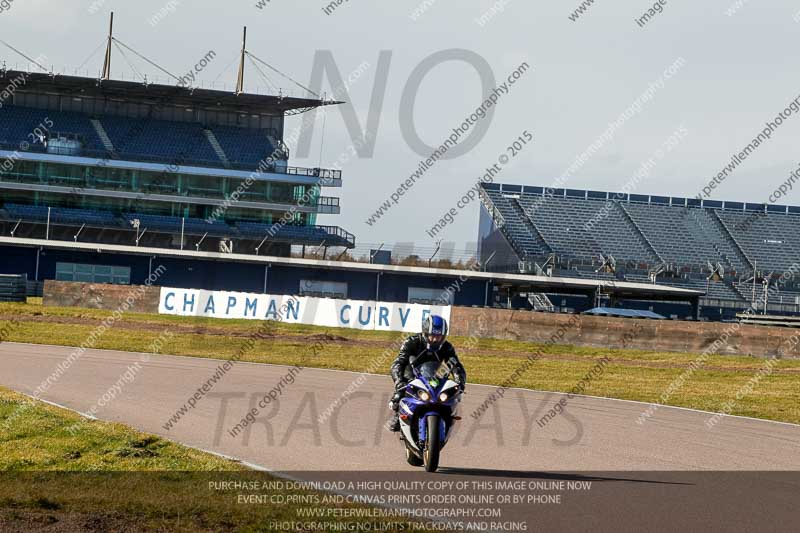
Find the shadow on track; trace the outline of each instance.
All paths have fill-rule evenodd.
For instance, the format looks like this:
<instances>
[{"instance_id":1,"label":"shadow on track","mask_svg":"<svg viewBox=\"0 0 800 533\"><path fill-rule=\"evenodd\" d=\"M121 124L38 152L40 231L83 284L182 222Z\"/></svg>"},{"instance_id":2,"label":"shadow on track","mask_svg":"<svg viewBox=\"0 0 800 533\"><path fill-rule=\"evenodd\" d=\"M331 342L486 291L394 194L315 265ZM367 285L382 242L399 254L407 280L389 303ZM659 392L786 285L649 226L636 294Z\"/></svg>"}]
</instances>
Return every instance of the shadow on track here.
<instances>
[{"instance_id":1,"label":"shadow on track","mask_svg":"<svg viewBox=\"0 0 800 533\"><path fill-rule=\"evenodd\" d=\"M503 470L496 470L476 468L462 468L440 467L437 473L445 475L457 475L487 477L514 478L547 480L558 481L585 481L608 482L622 482L656 484L681 485L696 485L693 483L688 483L651 479L638 479L614 477L609 477L597 475L584 475L565 472L546 472ZM657 475L657 472L649 472L648 475Z\"/></svg>"}]
</instances>

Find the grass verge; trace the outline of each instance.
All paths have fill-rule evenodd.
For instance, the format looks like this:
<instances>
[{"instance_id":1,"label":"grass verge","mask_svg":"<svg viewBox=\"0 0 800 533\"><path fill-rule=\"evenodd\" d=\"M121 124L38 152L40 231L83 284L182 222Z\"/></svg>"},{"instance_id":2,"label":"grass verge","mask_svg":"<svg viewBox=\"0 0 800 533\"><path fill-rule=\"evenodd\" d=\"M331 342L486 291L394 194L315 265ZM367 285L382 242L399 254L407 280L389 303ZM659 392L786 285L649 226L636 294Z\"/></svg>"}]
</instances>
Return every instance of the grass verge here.
<instances>
[{"instance_id":1,"label":"grass verge","mask_svg":"<svg viewBox=\"0 0 800 533\"><path fill-rule=\"evenodd\" d=\"M325 494L307 490L245 489L222 489L220 483L227 482L270 483L277 480L265 473L251 471L239 464L116 424L101 422L84 423L74 434L67 430L81 418L76 413L31 400L25 396L0 387L0 531L28 531L44 529L62 531L275 531L274 522L297 521L299 508L332 508L323 504ZM294 503L243 504L239 497L255 493L261 496L276 494L297 497ZM336 517L324 518L328 524L396 524L405 522L386 518ZM366 509L349 503L336 503L335 509ZM4 423L13 416L13 424Z\"/></svg>"},{"instance_id":2,"label":"grass verge","mask_svg":"<svg viewBox=\"0 0 800 533\"><path fill-rule=\"evenodd\" d=\"M470 382L497 385L508 379L530 354L540 354L538 359L513 385L517 387L565 392L572 390L603 356L609 359L601 374L589 382L584 394L647 402L662 403L661 396L675 380L681 377L698 355L630 350L615 350L489 339L482 339L464 350L467 339L452 337L452 341L467 369ZM771 373L760 378L753 391L736 400L736 396L764 366L764 360L751 357L713 355L665 400L664 404L720 412L732 401L731 414L789 422L800 423L800 360L780 360ZM253 347L240 358L244 361L357 371L365 371L385 349L397 350L401 336L395 332L378 332L276 323L267 336L256 341ZM235 355L259 327L259 321L227 320L128 313L96 341L95 348L140 352L147 351L154 339L169 331L173 335L165 340L161 352L178 355L224 359ZM78 346L111 312L96 310L50 307L30 304L0 304L0 330L7 330L6 341ZM322 343L320 349L309 350L315 340ZM388 373L389 360L380 370Z\"/></svg>"}]
</instances>

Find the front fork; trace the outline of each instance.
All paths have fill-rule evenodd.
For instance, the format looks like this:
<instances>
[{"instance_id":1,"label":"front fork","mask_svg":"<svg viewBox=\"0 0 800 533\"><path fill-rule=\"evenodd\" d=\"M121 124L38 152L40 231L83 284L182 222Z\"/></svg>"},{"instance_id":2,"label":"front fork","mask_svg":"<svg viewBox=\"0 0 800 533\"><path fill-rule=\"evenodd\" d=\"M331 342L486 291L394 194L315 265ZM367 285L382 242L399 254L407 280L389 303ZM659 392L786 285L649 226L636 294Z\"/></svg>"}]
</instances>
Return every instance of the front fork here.
<instances>
[{"instance_id":1,"label":"front fork","mask_svg":"<svg viewBox=\"0 0 800 533\"><path fill-rule=\"evenodd\" d=\"M439 416L439 441L443 446L446 441L446 423L441 414L434 412L429 412L418 419L418 444L420 450L424 450L425 444L427 440L427 417L434 415Z\"/></svg>"}]
</instances>

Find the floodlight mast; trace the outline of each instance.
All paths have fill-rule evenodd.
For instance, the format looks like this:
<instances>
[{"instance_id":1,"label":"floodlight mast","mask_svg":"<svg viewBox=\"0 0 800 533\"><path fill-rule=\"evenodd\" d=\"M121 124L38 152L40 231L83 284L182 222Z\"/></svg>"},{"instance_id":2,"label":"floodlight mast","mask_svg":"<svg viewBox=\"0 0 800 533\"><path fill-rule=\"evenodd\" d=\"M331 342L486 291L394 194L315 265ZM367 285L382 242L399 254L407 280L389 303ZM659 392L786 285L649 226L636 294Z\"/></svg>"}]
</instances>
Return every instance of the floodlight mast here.
<instances>
[{"instance_id":1,"label":"floodlight mast","mask_svg":"<svg viewBox=\"0 0 800 533\"><path fill-rule=\"evenodd\" d=\"M101 79L105 81L110 80L111 74L111 62L112 54L113 34L113 30L114 12L110 13L109 31L107 40L107 44L104 61Z\"/></svg>"},{"instance_id":2,"label":"floodlight mast","mask_svg":"<svg viewBox=\"0 0 800 533\"><path fill-rule=\"evenodd\" d=\"M244 93L244 74L246 51L246 37L247 29L246 25L243 29L243 36L241 52L240 61L237 79L237 83L235 93L238 95Z\"/></svg>"}]
</instances>

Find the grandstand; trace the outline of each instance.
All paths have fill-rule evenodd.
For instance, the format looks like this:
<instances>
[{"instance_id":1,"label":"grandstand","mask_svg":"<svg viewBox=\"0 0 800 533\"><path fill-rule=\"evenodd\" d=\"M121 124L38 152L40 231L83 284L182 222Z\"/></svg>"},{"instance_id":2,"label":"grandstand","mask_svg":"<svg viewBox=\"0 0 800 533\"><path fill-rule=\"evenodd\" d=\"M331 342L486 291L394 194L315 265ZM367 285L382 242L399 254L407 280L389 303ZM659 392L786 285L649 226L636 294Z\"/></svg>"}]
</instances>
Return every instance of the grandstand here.
<instances>
[{"instance_id":1,"label":"grandstand","mask_svg":"<svg viewBox=\"0 0 800 533\"><path fill-rule=\"evenodd\" d=\"M0 69L0 86L9 86L0 103L0 274L24 275L39 292L45 280L123 284L151 283L153 272L160 272L156 284L171 287L278 294L339 296L376 302L435 302L441 294L450 294L452 305L579 311L599 306L601 298L646 304L655 300L679 308L682 315L697 318L700 298L708 289L678 278L649 283L646 269L631 269L626 282L611 271L614 258L658 262L665 260L648 240L632 231L629 242L609 229L606 236L612 245L585 238L580 229L560 234L547 205L540 221L521 216L528 198L509 199L500 187L493 201L484 190L484 202L498 218L509 219L509 225L483 243L486 252L508 234L512 255L461 269L425 267L374 262L381 248L370 253L370 264L348 261L346 252L356 249L355 236L340 227L317 224L317 215L340 213L339 197L322 195L322 189L342 187L341 170L289 166L289 151L284 142L284 117L339 102L312 97L250 94L244 90L244 59L265 63L248 52L243 38L236 91L230 92L193 87L111 79L111 47L123 45L113 37L113 14L101 78ZM596 255L604 257L604 268L589 273L581 262L594 264ZM637 215L613 212L613 220L621 223ZM554 306L547 294L569 296ZM329 247L342 249L335 257L327 258ZM730 291L743 291L742 286L731 283ZM573 249L575 258L560 253ZM306 247L315 248L307 258Z\"/></svg>"},{"instance_id":2,"label":"grandstand","mask_svg":"<svg viewBox=\"0 0 800 533\"><path fill-rule=\"evenodd\" d=\"M160 264L163 268L157 284L173 287L280 294L342 295L361 300L396 302L433 301L457 280L460 289L451 303L464 306L523 306L538 293L567 293L576 299L601 292L616 298L669 301L695 315L699 293L684 287L652 286L634 281L607 288L597 281L468 270L335 261L355 244L355 237L340 227L316 224L317 214L339 214L339 198L321 195L322 188L342 186L340 170L291 167L283 140L285 115L332 103L314 99L260 95L57 75L0 71L0 84L23 75L26 81L0 109L0 273L24 275L41 289L42 280L127 284L143 284ZM556 244L538 235L536 245L549 253ZM305 255L306 246L314 246L313 258L296 257L298 249ZM326 258L327 248L342 248L340 256Z\"/></svg>"},{"instance_id":3,"label":"grandstand","mask_svg":"<svg viewBox=\"0 0 800 533\"><path fill-rule=\"evenodd\" d=\"M341 228L316 224L317 214L339 214L339 198L321 195L324 187L342 187L340 170L288 166L289 152L283 141L285 115L335 103L312 98L257 95L175 86L5 70L0 70L0 86L19 78L26 80L0 108L0 191L0 234L25 238L117 244L200 251L226 251L288 257L294 247L355 247L355 236Z\"/></svg>"},{"instance_id":4,"label":"grandstand","mask_svg":"<svg viewBox=\"0 0 800 533\"><path fill-rule=\"evenodd\" d=\"M607 192L487 183L481 189L480 255L483 262L489 260L500 270L564 277L640 282L698 290L705 294L700 303L706 318L729 319L749 308L756 312L788 315L800 313L800 284L791 277L784 276L800 259L800 207ZM655 303L649 308L674 317L684 314L672 304L663 307ZM558 294L544 294L531 301L533 308L558 298ZM565 305L581 306L573 300L562 299Z\"/></svg>"}]
</instances>

